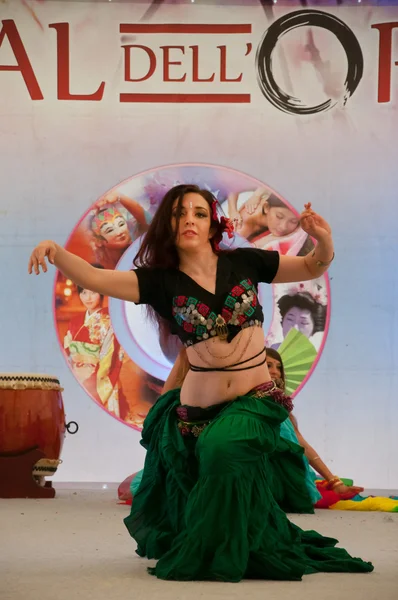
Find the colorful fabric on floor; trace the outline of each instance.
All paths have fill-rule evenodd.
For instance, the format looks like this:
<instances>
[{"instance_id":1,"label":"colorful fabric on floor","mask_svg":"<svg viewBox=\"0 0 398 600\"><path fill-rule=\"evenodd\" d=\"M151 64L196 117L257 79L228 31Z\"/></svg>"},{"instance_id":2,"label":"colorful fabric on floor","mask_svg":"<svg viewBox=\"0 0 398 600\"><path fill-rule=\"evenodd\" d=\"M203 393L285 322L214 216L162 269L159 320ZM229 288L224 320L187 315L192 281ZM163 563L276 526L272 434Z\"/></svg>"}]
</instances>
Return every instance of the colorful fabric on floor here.
<instances>
[{"instance_id":1,"label":"colorful fabric on floor","mask_svg":"<svg viewBox=\"0 0 398 600\"><path fill-rule=\"evenodd\" d=\"M332 490L327 489L327 482L324 480L320 480L316 473L313 470L313 476L315 480L316 485L321 497L315 504L315 508L320 509L326 509L330 507L343 499L346 500L350 500L356 496L356 492L349 493L343 497ZM346 486L353 486L353 480L341 479Z\"/></svg>"},{"instance_id":2,"label":"colorful fabric on floor","mask_svg":"<svg viewBox=\"0 0 398 600\"><path fill-rule=\"evenodd\" d=\"M361 496L363 495L352 493L344 496L336 494L333 490L329 490L325 487L327 482L323 480L316 479L317 488L322 497L315 505L315 508L329 508L333 510L366 511L393 512L398 512L398 497L393 496L389 497ZM353 486L353 480L341 479L348 486Z\"/></svg>"},{"instance_id":3,"label":"colorful fabric on floor","mask_svg":"<svg viewBox=\"0 0 398 600\"><path fill-rule=\"evenodd\" d=\"M369 496L367 497L357 496L351 500L341 500L329 508L335 510L364 511L395 512L398 512L398 501L392 498L382 497L375 497Z\"/></svg>"}]
</instances>

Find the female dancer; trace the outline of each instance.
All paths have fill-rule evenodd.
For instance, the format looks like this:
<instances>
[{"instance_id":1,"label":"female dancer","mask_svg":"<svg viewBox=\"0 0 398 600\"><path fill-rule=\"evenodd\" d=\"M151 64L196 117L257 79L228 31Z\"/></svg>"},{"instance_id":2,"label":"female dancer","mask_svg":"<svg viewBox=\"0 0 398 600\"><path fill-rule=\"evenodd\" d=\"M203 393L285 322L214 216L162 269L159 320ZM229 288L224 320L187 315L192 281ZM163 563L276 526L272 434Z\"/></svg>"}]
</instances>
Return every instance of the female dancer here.
<instances>
[{"instance_id":1,"label":"female dancer","mask_svg":"<svg viewBox=\"0 0 398 600\"><path fill-rule=\"evenodd\" d=\"M304 459L306 466L306 474L307 488L315 504L321 497L315 486L315 471L327 482L327 488L331 489L343 499L363 492L365 488L354 486L348 486L332 473L313 447L306 440L301 433L299 429L297 420L291 412L289 418L281 424L281 437L299 444L304 450ZM268 371L271 378L282 391L285 391L285 375L283 362L279 353L275 350L271 348L266 349ZM314 470L309 469L309 464Z\"/></svg>"},{"instance_id":2,"label":"female dancer","mask_svg":"<svg viewBox=\"0 0 398 600\"><path fill-rule=\"evenodd\" d=\"M297 452L290 442L281 439L279 429L292 407L291 402L276 391L267 369L262 326L263 314L257 295L258 282L281 283L315 278L324 273L334 256L330 226L307 205L301 217L301 226L318 242L314 252L304 257L281 256L276 252L247 248L220 253L219 243L228 223L222 218L218 221L216 200L212 194L195 186L179 185L167 192L147 232L135 261L136 269L128 272L98 270L53 242L45 240L35 248L29 261L29 272L47 271L46 257L69 278L82 287L125 300L150 305L162 318L167 319L186 347L190 368L181 390L173 390L161 396L146 418L141 443L147 450L143 479L126 524L138 544L138 555L160 559L151 572L162 579L239 581L243 578L300 580L304 574L323 571L370 572L374 567L336 547L337 541L311 531L303 531L291 523L274 498L268 475L270 456L283 452L285 464L296 461Z\"/></svg>"}]
</instances>

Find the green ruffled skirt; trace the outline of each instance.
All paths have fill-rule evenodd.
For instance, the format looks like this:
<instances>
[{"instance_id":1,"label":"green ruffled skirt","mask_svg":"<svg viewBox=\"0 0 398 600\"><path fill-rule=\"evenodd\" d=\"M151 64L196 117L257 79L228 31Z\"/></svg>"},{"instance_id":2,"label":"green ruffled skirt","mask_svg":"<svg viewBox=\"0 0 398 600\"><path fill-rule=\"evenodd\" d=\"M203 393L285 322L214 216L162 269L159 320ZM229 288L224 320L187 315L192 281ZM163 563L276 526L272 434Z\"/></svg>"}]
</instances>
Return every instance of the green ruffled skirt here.
<instances>
[{"instance_id":1,"label":"green ruffled skirt","mask_svg":"<svg viewBox=\"0 0 398 600\"><path fill-rule=\"evenodd\" d=\"M148 570L162 580L211 580L237 582L245 578L281 580L300 580L304 574L319 572L369 572L373 570L372 564L350 556L344 549L336 548L337 540L324 537L314 531L303 531L288 520L285 512L314 512L305 481L305 466L302 458L303 448L280 437L280 425L288 416L287 411L270 397L263 398L247 395L225 404L198 437L180 435L176 410L180 405L179 390L173 390L160 397L150 411L145 422L141 442L147 452L142 480L125 523L131 535L138 543L137 554L158 560L156 567Z\"/></svg>"}]
</instances>

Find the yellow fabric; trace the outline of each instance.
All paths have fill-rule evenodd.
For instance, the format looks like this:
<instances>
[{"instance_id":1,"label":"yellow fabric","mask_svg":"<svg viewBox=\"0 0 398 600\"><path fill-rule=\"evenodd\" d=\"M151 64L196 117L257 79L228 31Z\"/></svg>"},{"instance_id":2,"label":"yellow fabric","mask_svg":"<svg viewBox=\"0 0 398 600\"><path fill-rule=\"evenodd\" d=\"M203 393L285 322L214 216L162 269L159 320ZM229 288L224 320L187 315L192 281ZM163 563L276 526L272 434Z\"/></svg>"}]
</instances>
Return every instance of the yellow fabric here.
<instances>
[{"instance_id":1,"label":"yellow fabric","mask_svg":"<svg viewBox=\"0 0 398 600\"><path fill-rule=\"evenodd\" d=\"M367 511L394 512L398 512L398 500L394 500L386 497L368 497L361 501L345 500L340 501L329 507L329 509L336 510Z\"/></svg>"}]
</instances>

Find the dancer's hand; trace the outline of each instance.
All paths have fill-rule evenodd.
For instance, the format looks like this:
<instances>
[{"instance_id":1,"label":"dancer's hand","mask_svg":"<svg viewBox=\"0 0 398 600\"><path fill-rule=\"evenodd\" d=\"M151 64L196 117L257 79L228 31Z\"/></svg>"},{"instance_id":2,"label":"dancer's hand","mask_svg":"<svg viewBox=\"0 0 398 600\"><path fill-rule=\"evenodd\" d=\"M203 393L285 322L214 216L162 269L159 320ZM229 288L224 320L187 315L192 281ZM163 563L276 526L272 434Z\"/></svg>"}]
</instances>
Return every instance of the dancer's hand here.
<instances>
[{"instance_id":1,"label":"dancer's hand","mask_svg":"<svg viewBox=\"0 0 398 600\"><path fill-rule=\"evenodd\" d=\"M46 257L50 264L54 264L54 262L57 250L57 245L52 241L47 240L41 242L33 251L30 257L28 265L28 272L30 275L34 271L36 275L40 274L40 266L43 272L47 272L47 268Z\"/></svg>"},{"instance_id":2,"label":"dancer's hand","mask_svg":"<svg viewBox=\"0 0 398 600\"><path fill-rule=\"evenodd\" d=\"M364 491L364 488L355 486L347 486L343 483L333 488L333 491L340 496L352 495L352 493L359 494Z\"/></svg>"},{"instance_id":3,"label":"dancer's hand","mask_svg":"<svg viewBox=\"0 0 398 600\"><path fill-rule=\"evenodd\" d=\"M311 207L311 203L307 203L305 206L305 210L301 213L300 218L300 223L302 230L318 241L325 238L331 236L331 229L328 223L323 218L313 211Z\"/></svg>"}]
</instances>

